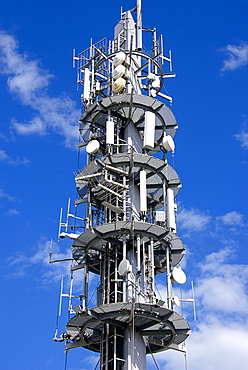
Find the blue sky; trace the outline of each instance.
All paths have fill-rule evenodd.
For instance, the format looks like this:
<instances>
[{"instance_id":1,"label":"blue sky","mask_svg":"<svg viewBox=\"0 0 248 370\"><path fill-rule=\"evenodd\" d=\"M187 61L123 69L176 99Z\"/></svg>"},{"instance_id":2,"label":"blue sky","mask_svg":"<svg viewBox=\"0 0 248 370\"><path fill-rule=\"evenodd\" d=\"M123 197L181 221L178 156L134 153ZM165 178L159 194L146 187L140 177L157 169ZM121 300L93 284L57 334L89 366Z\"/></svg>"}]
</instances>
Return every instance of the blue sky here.
<instances>
[{"instance_id":1,"label":"blue sky","mask_svg":"<svg viewBox=\"0 0 248 370\"><path fill-rule=\"evenodd\" d=\"M87 48L91 37L95 43L104 37L113 38L113 29L119 18L121 5L126 10L135 7L135 1L109 1L107 7L105 2L51 1L10 0L2 4L0 18L0 197L1 253L1 367L8 370L25 369L63 369L65 358L62 344L53 343L61 275L68 276L68 264L48 264L50 242L52 238L54 258L67 258L70 245L67 241L56 243L60 207L66 208L68 197L75 198L74 177L73 172L78 170L78 156L76 146L78 138L77 125L80 114L80 92L76 88L76 73L72 66L72 48L79 52ZM245 0L209 1L143 1L143 26L149 28L157 27L158 34L163 33L165 53L171 49L173 54L173 70L178 77L166 80L166 90L173 98L172 110L177 118L179 129L175 138L176 144L175 158L170 160L182 180L183 186L178 196L178 233L188 250L183 265L188 277L182 293L184 297L191 298L190 281L194 281L198 321L194 322L190 303L183 305L184 312L194 331L187 342L187 358L189 370L245 369L247 365L248 322L247 317L248 291L247 229L248 223L247 179L248 161L248 33L247 28L248 4ZM82 370L93 369L97 361L96 354L80 349L69 352L66 370ZM184 370L184 359L182 354L170 351L156 356L160 370ZM61 333L67 320L65 302L59 328ZM147 369L156 369L153 361L149 358ZM159 279L158 286L163 294L163 281ZM92 291L98 282L92 277ZM80 289L80 281L75 281L75 288ZM145 39L145 50L151 46ZM85 160L81 157L81 167Z\"/></svg>"}]
</instances>

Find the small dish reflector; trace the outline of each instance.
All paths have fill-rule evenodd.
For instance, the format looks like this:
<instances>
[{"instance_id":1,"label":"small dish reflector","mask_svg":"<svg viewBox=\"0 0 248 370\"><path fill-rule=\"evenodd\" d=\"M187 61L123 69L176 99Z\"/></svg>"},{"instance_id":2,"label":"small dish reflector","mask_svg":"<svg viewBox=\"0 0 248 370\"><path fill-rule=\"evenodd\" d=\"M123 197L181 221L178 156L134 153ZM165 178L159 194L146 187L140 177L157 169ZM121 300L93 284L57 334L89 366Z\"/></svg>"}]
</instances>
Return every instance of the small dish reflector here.
<instances>
[{"instance_id":1,"label":"small dish reflector","mask_svg":"<svg viewBox=\"0 0 248 370\"><path fill-rule=\"evenodd\" d=\"M168 151L170 151L174 152L175 148L175 144L173 138L169 135L164 135L162 144L164 148Z\"/></svg>"},{"instance_id":2,"label":"small dish reflector","mask_svg":"<svg viewBox=\"0 0 248 370\"><path fill-rule=\"evenodd\" d=\"M155 76L155 77L152 83L152 87L155 89L159 88L160 86L160 80L158 76Z\"/></svg>"},{"instance_id":3,"label":"small dish reflector","mask_svg":"<svg viewBox=\"0 0 248 370\"><path fill-rule=\"evenodd\" d=\"M154 81L156 76L155 74L151 73L149 73L147 77L147 79Z\"/></svg>"},{"instance_id":4,"label":"small dish reflector","mask_svg":"<svg viewBox=\"0 0 248 370\"><path fill-rule=\"evenodd\" d=\"M150 92L152 97L155 97L157 95L157 91L155 89L151 89L151 91Z\"/></svg>"},{"instance_id":5,"label":"small dish reflector","mask_svg":"<svg viewBox=\"0 0 248 370\"><path fill-rule=\"evenodd\" d=\"M124 65L121 64L117 66L114 70L112 75L115 80L119 78L120 77L122 77L125 73L126 69Z\"/></svg>"},{"instance_id":6,"label":"small dish reflector","mask_svg":"<svg viewBox=\"0 0 248 370\"><path fill-rule=\"evenodd\" d=\"M126 58L126 54L123 52L118 52L115 56L113 60L114 67L115 66L117 66L123 63L124 62Z\"/></svg>"},{"instance_id":7,"label":"small dish reflector","mask_svg":"<svg viewBox=\"0 0 248 370\"><path fill-rule=\"evenodd\" d=\"M186 282L186 275L183 270L179 267L179 268L174 267L173 271L172 272L172 282L176 283L183 284Z\"/></svg>"},{"instance_id":8,"label":"small dish reflector","mask_svg":"<svg viewBox=\"0 0 248 370\"><path fill-rule=\"evenodd\" d=\"M93 140L89 142L86 147L86 152L90 154L94 154L95 153L99 150L100 146L100 145L99 141L95 140Z\"/></svg>"},{"instance_id":9,"label":"small dish reflector","mask_svg":"<svg viewBox=\"0 0 248 370\"><path fill-rule=\"evenodd\" d=\"M115 93L119 93L120 92L125 88L126 82L122 77L118 78L113 84L113 90Z\"/></svg>"},{"instance_id":10,"label":"small dish reflector","mask_svg":"<svg viewBox=\"0 0 248 370\"><path fill-rule=\"evenodd\" d=\"M172 298L172 302L174 306L175 304L178 308L180 305L180 301L178 297L176 296Z\"/></svg>"},{"instance_id":11,"label":"small dish reflector","mask_svg":"<svg viewBox=\"0 0 248 370\"><path fill-rule=\"evenodd\" d=\"M129 260L125 259L123 259L120 263L118 269L118 273L120 276L124 276L130 272L131 270L131 266Z\"/></svg>"}]
</instances>

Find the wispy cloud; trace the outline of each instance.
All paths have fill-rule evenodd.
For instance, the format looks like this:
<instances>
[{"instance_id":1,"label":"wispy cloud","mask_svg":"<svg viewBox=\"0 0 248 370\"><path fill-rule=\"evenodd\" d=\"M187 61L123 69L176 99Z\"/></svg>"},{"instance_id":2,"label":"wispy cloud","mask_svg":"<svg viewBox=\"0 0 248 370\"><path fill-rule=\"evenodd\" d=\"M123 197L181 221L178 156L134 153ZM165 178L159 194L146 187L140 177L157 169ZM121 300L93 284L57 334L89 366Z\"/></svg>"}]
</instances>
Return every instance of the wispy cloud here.
<instances>
[{"instance_id":1,"label":"wispy cloud","mask_svg":"<svg viewBox=\"0 0 248 370\"><path fill-rule=\"evenodd\" d=\"M20 165L30 163L30 162L31 161L26 158L25 157L21 159L21 158L18 157L14 159L10 156L2 149L0 149L0 162L3 162L7 164L14 165Z\"/></svg>"},{"instance_id":2,"label":"wispy cloud","mask_svg":"<svg viewBox=\"0 0 248 370\"><path fill-rule=\"evenodd\" d=\"M54 241L54 242L41 240L34 246L35 253L28 255L19 251L8 260L8 271L12 271L5 277L12 278L16 278L22 276L34 276L39 279L40 284L45 287L50 286L55 283L59 283L62 276L64 276L66 293L68 293L69 289L71 270L71 265L73 261L71 260L71 250L70 246L64 248L64 243L61 244ZM73 273L73 286L75 290L79 290L81 292L83 277L83 269L79 269ZM90 290L90 294L92 294L91 288L95 289L98 282L98 277L95 275L90 273L89 278ZM52 250L52 261L60 261L62 262L49 263L49 256ZM61 250L63 247L64 251ZM93 288L91 286L92 283ZM92 303L92 301L88 303Z\"/></svg>"},{"instance_id":3,"label":"wispy cloud","mask_svg":"<svg viewBox=\"0 0 248 370\"><path fill-rule=\"evenodd\" d=\"M16 201L17 199L18 198L14 197L11 196L2 189L0 189L0 198L7 199L9 201Z\"/></svg>"},{"instance_id":4,"label":"wispy cloud","mask_svg":"<svg viewBox=\"0 0 248 370\"><path fill-rule=\"evenodd\" d=\"M234 135L236 139L240 142L241 142L241 147L245 148L243 149L248 149L248 132L246 130L242 130L239 134L236 134Z\"/></svg>"},{"instance_id":5,"label":"wispy cloud","mask_svg":"<svg viewBox=\"0 0 248 370\"><path fill-rule=\"evenodd\" d=\"M37 270L39 273L39 278L43 286L49 285L52 283L57 282L62 278L60 276L69 275L70 271L70 264L67 262L59 263L55 263L49 264L49 254L51 251L51 241L44 241L40 240L35 246L35 252L30 255L25 254L19 251L14 256L14 253L8 261L8 270L10 273L6 276L9 278L15 278L21 276L32 275L36 275ZM53 248L52 246L53 256L53 260L62 260L70 258L70 252L69 248L66 252L61 252L59 243L53 242Z\"/></svg>"},{"instance_id":6,"label":"wispy cloud","mask_svg":"<svg viewBox=\"0 0 248 370\"><path fill-rule=\"evenodd\" d=\"M79 369L81 370L86 370L90 368L95 369L97 364L99 360L99 355L97 354L93 354L89 356L86 356L83 361L80 361L82 368Z\"/></svg>"},{"instance_id":7,"label":"wispy cloud","mask_svg":"<svg viewBox=\"0 0 248 370\"><path fill-rule=\"evenodd\" d=\"M0 31L0 74L7 76L7 83L10 93L14 94L20 101L23 105L28 106L35 112L35 116L28 122L19 122L17 118L12 118L12 125L18 134L27 135L33 134L44 135L50 129L61 135L65 138L65 142L67 146L74 146L78 138L78 121L80 113L75 104L65 93L58 97L52 97L47 94L47 89L53 76L48 71L41 68L39 60L31 60L27 54L20 54L17 40L11 35L4 31Z\"/></svg>"},{"instance_id":8,"label":"wispy cloud","mask_svg":"<svg viewBox=\"0 0 248 370\"><path fill-rule=\"evenodd\" d=\"M6 213L6 215L11 216L19 215L21 213L14 208L10 208Z\"/></svg>"},{"instance_id":9,"label":"wispy cloud","mask_svg":"<svg viewBox=\"0 0 248 370\"><path fill-rule=\"evenodd\" d=\"M222 216L219 216L215 219L217 219L217 221L221 222L225 225L232 226L244 226L243 220L244 216L238 212L236 211L231 211L233 212L226 213L226 214Z\"/></svg>"},{"instance_id":10,"label":"wispy cloud","mask_svg":"<svg viewBox=\"0 0 248 370\"><path fill-rule=\"evenodd\" d=\"M194 208L186 209L182 207L179 212L177 216L177 221L180 228L183 229L190 231L200 231L204 230L209 223L211 219L211 216L201 211Z\"/></svg>"},{"instance_id":11,"label":"wispy cloud","mask_svg":"<svg viewBox=\"0 0 248 370\"><path fill-rule=\"evenodd\" d=\"M232 71L242 67L248 64L248 43L243 42L238 45L233 45L229 44L225 47L219 50L222 52L226 55L226 59L223 60L223 65L220 72L224 72L229 70Z\"/></svg>"}]
</instances>

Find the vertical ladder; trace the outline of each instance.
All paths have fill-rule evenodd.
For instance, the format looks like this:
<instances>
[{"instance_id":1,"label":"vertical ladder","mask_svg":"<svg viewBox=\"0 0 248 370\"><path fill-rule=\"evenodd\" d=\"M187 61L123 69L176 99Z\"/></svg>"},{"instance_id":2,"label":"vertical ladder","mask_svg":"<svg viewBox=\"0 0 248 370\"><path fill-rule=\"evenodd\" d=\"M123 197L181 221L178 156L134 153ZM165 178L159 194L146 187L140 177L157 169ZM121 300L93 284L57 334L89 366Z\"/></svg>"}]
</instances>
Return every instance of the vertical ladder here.
<instances>
[{"instance_id":1,"label":"vertical ladder","mask_svg":"<svg viewBox=\"0 0 248 370\"><path fill-rule=\"evenodd\" d=\"M102 281L103 285L103 304L109 304L123 301L123 282L118 277L117 269L122 256L118 250L118 246L108 243L106 252L104 256L103 267L102 273L103 277ZM111 324L106 323L102 325L101 348L101 361L100 370L121 370L124 363L123 352L123 342L124 336L122 327L118 327Z\"/></svg>"}]
</instances>

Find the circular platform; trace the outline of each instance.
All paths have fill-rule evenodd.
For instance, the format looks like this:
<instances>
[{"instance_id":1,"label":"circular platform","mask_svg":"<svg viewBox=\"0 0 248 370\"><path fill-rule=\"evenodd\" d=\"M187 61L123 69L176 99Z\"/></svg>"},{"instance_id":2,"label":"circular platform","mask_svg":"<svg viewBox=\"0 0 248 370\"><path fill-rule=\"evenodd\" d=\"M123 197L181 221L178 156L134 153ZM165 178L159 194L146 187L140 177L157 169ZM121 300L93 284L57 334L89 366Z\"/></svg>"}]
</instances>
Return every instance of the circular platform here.
<instances>
[{"instance_id":1,"label":"circular platform","mask_svg":"<svg viewBox=\"0 0 248 370\"><path fill-rule=\"evenodd\" d=\"M176 122L176 118L172 112L165 104L158 100L148 96L136 94L130 94L125 93L117 95L106 97L92 104L83 114L80 120L80 129L81 135L84 141L89 140L90 127L94 128L95 131L99 130L100 137L105 131L105 124L108 116L108 112L111 111L111 115L115 117L125 124L130 118L137 128L142 138L144 133L144 117L146 110L156 114L155 135L155 140L157 144L154 149L150 150L149 153L155 153L160 151L160 145L163 139L164 131L173 138L178 127Z\"/></svg>"},{"instance_id":2,"label":"circular platform","mask_svg":"<svg viewBox=\"0 0 248 370\"><path fill-rule=\"evenodd\" d=\"M130 325L134 326L137 333L146 338L147 353L154 352L152 353L163 351L169 349L171 345L177 345L181 343L187 338L190 333L190 328L188 323L182 316L175 312L166 308L142 303L128 303L123 302L119 303L115 303L102 305L88 309L84 312L80 312L69 321L66 327L67 333L71 342L66 343L66 349L78 347L83 347L98 352L100 351L100 346L102 329L104 324L109 324L123 329L123 335L125 335L125 331Z\"/></svg>"},{"instance_id":3,"label":"circular platform","mask_svg":"<svg viewBox=\"0 0 248 370\"><path fill-rule=\"evenodd\" d=\"M129 174L131 168L134 185L139 183L140 179L139 175L141 169L146 169L147 181L148 206L153 207L157 209L163 206L163 183L164 181L169 188L173 189L174 197L176 197L181 187L180 179L176 171L169 165L162 160L154 157L139 153L122 153L109 156L100 157L86 165L75 178L77 191L81 198L86 198L87 190L90 186L91 192L92 203L96 204L106 197L107 192L106 188L111 186L109 183L105 185L105 180L104 171L107 169L110 174L115 177L115 181L122 183L122 176L124 171L121 171L124 165L126 168L126 173ZM114 190L122 194L123 188L117 189L115 184Z\"/></svg>"},{"instance_id":4,"label":"circular platform","mask_svg":"<svg viewBox=\"0 0 248 370\"><path fill-rule=\"evenodd\" d=\"M150 237L154 239L154 260L155 274L166 272L166 248L169 247L171 254L171 266L176 266L182 259L185 253L184 245L178 236L169 230L154 224L142 222L118 221L119 222L107 223L94 227L92 230L88 229L77 238L72 246L72 250L73 258L79 263L81 262L85 255L90 254L91 258L88 262L90 271L97 273L100 268L100 257L99 252L105 252L106 248L106 243L109 242L113 244L122 246L122 239L124 233L128 241L132 244L133 239L133 235L140 235L142 244L142 242L146 243Z\"/></svg>"}]
</instances>

